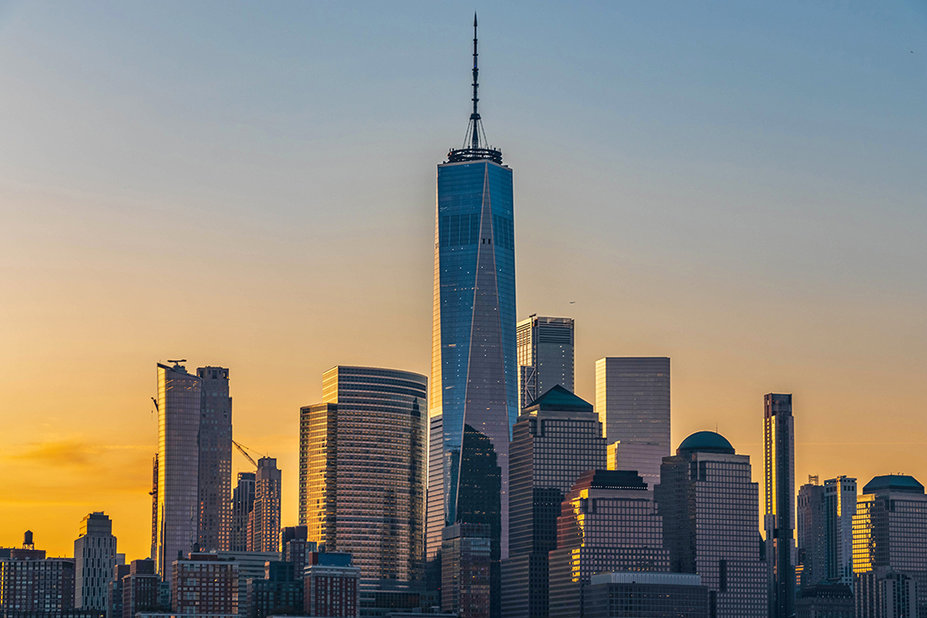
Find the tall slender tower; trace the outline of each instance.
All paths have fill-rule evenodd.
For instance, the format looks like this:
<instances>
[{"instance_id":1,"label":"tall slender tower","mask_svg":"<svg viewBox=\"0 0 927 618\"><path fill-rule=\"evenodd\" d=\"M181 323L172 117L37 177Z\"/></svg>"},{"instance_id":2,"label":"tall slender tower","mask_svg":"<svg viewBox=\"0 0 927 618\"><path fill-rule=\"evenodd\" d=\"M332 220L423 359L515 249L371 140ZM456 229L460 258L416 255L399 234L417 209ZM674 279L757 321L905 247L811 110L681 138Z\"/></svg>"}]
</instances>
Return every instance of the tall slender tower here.
<instances>
[{"instance_id":1,"label":"tall slender tower","mask_svg":"<svg viewBox=\"0 0 927 618\"><path fill-rule=\"evenodd\" d=\"M561 317L542 317L534 315L518 323L516 328L517 350L519 370L519 413L548 391L558 385L571 392L574 390L574 319Z\"/></svg>"},{"instance_id":2,"label":"tall slender tower","mask_svg":"<svg viewBox=\"0 0 927 618\"><path fill-rule=\"evenodd\" d=\"M198 538L198 519L199 505L198 482L199 460L198 436L199 432L202 380L191 374L178 361L172 366L157 364L158 384L159 441L157 496L157 539L156 556L158 571L164 581L170 581L172 562L192 550Z\"/></svg>"},{"instance_id":3,"label":"tall slender tower","mask_svg":"<svg viewBox=\"0 0 927 618\"><path fill-rule=\"evenodd\" d=\"M790 618L794 612L795 585L792 552L794 541L795 494L794 489L794 420L792 414L792 394L766 394L764 400L765 506L766 554L769 571L769 618Z\"/></svg>"},{"instance_id":4,"label":"tall slender tower","mask_svg":"<svg viewBox=\"0 0 927 618\"><path fill-rule=\"evenodd\" d=\"M498 561L507 555L508 507L508 445L518 409L515 325L515 267L512 170L502 164L501 151L488 145L479 115L476 21L474 17L472 111L463 146L449 151L446 162L438 165L434 255L435 259L432 366L429 405L430 425L427 557L434 560L440 548L444 526L459 524L489 525L495 576L498 580ZM480 481L492 459L500 477L501 500L478 504L462 504L463 497L480 495L457 488L486 486ZM478 522L466 521L472 515Z\"/></svg>"},{"instance_id":5,"label":"tall slender tower","mask_svg":"<svg viewBox=\"0 0 927 618\"><path fill-rule=\"evenodd\" d=\"M258 460L257 469L255 473L254 496L253 505L250 516L250 527L251 535L248 547L249 551L264 552L279 552L280 540L281 472L277 467L275 458L263 457Z\"/></svg>"},{"instance_id":6,"label":"tall slender tower","mask_svg":"<svg viewBox=\"0 0 927 618\"><path fill-rule=\"evenodd\" d=\"M231 525L231 503L232 400L229 394L229 372L228 368L207 366L198 368L197 375L202 379L202 391L199 436L199 468L198 481L199 503L199 546L202 551L229 550L229 533Z\"/></svg>"}]
</instances>

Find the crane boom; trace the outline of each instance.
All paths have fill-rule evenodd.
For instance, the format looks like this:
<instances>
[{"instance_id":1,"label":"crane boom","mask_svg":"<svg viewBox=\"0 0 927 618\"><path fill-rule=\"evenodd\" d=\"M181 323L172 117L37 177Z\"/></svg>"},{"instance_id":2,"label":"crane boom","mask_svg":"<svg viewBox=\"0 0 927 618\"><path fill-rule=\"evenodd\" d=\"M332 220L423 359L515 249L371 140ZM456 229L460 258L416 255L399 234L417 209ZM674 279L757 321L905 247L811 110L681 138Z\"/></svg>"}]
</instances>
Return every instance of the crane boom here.
<instances>
[{"instance_id":1,"label":"crane boom","mask_svg":"<svg viewBox=\"0 0 927 618\"><path fill-rule=\"evenodd\" d=\"M248 459L251 464L257 468L257 464L253 458L246 451L244 446L233 440L232 441L233 445Z\"/></svg>"}]
</instances>

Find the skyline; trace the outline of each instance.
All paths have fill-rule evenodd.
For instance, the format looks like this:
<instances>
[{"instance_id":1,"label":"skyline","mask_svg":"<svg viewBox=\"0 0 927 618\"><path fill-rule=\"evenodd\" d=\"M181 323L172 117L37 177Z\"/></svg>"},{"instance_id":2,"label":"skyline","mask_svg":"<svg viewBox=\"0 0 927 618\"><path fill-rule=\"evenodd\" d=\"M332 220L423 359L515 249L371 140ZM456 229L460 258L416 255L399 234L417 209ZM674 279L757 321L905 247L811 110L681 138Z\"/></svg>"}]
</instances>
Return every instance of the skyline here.
<instances>
[{"instance_id":1,"label":"skyline","mask_svg":"<svg viewBox=\"0 0 927 618\"><path fill-rule=\"evenodd\" d=\"M295 524L298 408L320 400L321 372L337 364L374 365L428 374L435 164L462 137L469 106L468 10L410 4L372 18L351 9L313 5L216 15L204 5L185 9L189 21L174 25L169 8L74 8L0 4L0 57L11 70L0 78L0 129L12 145L0 152L0 243L3 370L0 374L0 420L5 428L0 508L0 545L17 545L27 526L51 553L68 554L82 516L103 509L129 559L147 554L151 455L157 450L157 427L148 398L156 392L153 364L179 354L195 366L229 366L235 440L277 459L284 474L282 525ZM925 477L925 456L897 447L927 444L917 378L927 369L924 264L925 128L919 116L927 97L922 7L902 3L887 11L802 8L811 25L794 29L800 13L759 25L769 8L733 8L721 25L689 8L601 7L601 21L589 20L592 5L541 14L481 6L481 99L487 134L516 172L518 320L532 313L576 318L576 394L593 401L593 361L606 356L670 356L673 374L671 452L692 431L717 428L757 469L762 457L762 394L783 391L795 395L796 478L845 474L861 479L898 471ZM859 32L873 21L892 33L909 33L912 43ZM826 14L844 27L840 35L815 29ZM86 482L103 474L114 486L105 492ZM881 445L858 464L860 444ZM774 35L786 32L792 47L778 49ZM761 67L771 72L772 85L751 74ZM774 243L755 230L772 226ZM743 31L726 31L739 17ZM233 471L246 469L236 453ZM375 318L389 317L389 333Z\"/></svg>"}]
</instances>

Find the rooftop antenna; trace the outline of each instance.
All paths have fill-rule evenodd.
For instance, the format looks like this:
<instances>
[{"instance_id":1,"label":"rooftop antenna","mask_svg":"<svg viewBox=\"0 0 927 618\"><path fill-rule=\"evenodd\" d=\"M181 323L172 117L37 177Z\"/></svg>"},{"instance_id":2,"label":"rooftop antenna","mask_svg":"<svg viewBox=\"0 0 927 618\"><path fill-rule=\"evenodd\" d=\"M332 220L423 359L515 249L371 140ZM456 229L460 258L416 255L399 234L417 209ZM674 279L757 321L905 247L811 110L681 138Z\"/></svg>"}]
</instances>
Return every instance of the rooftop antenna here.
<instances>
[{"instance_id":1,"label":"rooftop antenna","mask_svg":"<svg viewBox=\"0 0 927 618\"><path fill-rule=\"evenodd\" d=\"M473 109L470 119L472 124L471 145L472 148L480 148L479 134L480 116L478 112L478 53L477 14L475 11L473 26L474 30L473 47L473 67L472 71L473 81L472 85L473 91L472 99Z\"/></svg>"}]
</instances>

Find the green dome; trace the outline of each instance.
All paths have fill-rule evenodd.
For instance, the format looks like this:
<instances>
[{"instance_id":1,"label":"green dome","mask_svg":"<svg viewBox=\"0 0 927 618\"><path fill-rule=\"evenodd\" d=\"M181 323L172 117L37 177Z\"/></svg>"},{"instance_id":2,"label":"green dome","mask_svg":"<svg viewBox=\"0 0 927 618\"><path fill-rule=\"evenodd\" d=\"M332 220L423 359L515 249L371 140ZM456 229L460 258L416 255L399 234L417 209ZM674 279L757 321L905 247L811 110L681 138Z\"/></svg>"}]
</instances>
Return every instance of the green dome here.
<instances>
[{"instance_id":1,"label":"green dome","mask_svg":"<svg viewBox=\"0 0 927 618\"><path fill-rule=\"evenodd\" d=\"M735 450L728 440L716 432L706 431L701 431L693 434L686 438L680 445L677 450L677 455L684 451L692 452L697 451L730 454L735 454Z\"/></svg>"}]
</instances>

